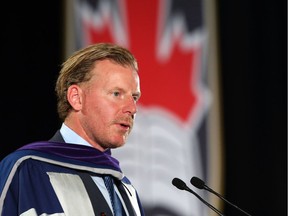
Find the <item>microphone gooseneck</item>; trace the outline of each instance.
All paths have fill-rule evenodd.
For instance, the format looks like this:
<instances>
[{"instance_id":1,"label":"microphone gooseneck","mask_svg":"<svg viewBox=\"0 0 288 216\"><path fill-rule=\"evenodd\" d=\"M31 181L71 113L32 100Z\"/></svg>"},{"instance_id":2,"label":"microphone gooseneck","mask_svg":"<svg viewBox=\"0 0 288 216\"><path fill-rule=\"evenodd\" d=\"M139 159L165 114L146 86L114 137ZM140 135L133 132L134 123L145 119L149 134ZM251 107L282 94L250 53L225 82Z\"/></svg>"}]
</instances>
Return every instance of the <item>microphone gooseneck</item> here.
<instances>
[{"instance_id":1,"label":"microphone gooseneck","mask_svg":"<svg viewBox=\"0 0 288 216\"><path fill-rule=\"evenodd\" d=\"M234 204L230 202L218 193L206 185L204 181L199 178L194 176L194 177L191 178L190 183L194 186L199 189L204 189L212 193L230 205L241 211L243 213L249 216L253 216L251 215L240 208Z\"/></svg>"},{"instance_id":2,"label":"microphone gooseneck","mask_svg":"<svg viewBox=\"0 0 288 216\"><path fill-rule=\"evenodd\" d=\"M176 187L181 190L185 190L193 194L194 195L206 205L215 212L219 215L222 216L224 216L224 214L223 214L217 209L206 201L199 195L187 186L185 182L178 178L175 178L172 180L172 184Z\"/></svg>"}]
</instances>

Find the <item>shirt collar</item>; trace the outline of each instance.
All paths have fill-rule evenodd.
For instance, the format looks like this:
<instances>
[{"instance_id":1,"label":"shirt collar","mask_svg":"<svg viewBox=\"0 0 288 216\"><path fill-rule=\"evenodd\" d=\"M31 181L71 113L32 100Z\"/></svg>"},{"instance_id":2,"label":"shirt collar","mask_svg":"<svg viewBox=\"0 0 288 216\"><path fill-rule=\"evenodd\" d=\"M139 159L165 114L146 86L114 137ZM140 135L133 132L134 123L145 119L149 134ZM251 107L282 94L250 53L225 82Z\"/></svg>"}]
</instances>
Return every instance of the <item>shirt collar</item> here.
<instances>
[{"instance_id":1,"label":"shirt collar","mask_svg":"<svg viewBox=\"0 0 288 216\"><path fill-rule=\"evenodd\" d=\"M78 144L92 147L92 145L85 140L71 129L66 125L63 122L62 125L60 129L60 132L63 138L66 143L74 144Z\"/></svg>"}]
</instances>

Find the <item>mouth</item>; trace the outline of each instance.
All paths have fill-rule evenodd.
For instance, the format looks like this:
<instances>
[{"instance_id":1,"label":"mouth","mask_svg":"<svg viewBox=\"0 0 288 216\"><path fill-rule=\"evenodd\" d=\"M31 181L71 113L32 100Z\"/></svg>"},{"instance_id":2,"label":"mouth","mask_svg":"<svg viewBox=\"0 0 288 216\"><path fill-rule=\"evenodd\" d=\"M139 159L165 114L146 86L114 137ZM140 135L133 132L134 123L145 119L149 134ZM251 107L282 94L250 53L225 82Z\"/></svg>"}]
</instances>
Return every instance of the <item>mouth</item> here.
<instances>
[{"instance_id":1,"label":"mouth","mask_svg":"<svg viewBox=\"0 0 288 216\"><path fill-rule=\"evenodd\" d=\"M130 130L131 126L131 124L130 123L126 123L122 122L123 123L118 123L118 124L123 130L128 131Z\"/></svg>"}]
</instances>

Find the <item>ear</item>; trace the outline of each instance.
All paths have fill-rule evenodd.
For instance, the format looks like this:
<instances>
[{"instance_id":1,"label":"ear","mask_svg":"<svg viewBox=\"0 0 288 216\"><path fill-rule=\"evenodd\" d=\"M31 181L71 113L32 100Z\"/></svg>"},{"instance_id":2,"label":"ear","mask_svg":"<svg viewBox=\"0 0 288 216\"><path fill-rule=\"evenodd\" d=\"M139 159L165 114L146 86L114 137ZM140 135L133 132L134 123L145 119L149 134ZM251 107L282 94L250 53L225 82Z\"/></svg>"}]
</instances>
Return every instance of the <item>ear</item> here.
<instances>
[{"instance_id":1,"label":"ear","mask_svg":"<svg viewBox=\"0 0 288 216\"><path fill-rule=\"evenodd\" d=\"M82 90L78 85L74 84L70 86L67 91L67 99L71 106L77 111L79 111L82 107Z\"/></svg>"}]
</instances>

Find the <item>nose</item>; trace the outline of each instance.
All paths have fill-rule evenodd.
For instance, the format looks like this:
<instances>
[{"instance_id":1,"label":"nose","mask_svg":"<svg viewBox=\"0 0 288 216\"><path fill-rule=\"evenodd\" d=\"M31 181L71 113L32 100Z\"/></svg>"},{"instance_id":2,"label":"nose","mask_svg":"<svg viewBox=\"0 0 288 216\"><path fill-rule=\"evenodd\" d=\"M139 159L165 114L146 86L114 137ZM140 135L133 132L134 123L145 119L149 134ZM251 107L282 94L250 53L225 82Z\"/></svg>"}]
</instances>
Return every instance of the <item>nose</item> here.
<instances>
[{"instance_id":1,"label":"nose","mask_svg":"<svg viewBox=\"0 0 288 216\"><path fill-rule=\"evenodd\" d=\"M126 113L130 113L133 117L135 113L136 115L137 110L137 107L136 102L133 97L129 97L125 102L125 105L123 107L123 112Z\"/></svg>"}]
</instances>

